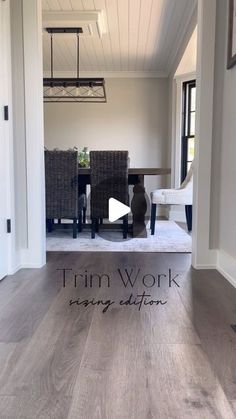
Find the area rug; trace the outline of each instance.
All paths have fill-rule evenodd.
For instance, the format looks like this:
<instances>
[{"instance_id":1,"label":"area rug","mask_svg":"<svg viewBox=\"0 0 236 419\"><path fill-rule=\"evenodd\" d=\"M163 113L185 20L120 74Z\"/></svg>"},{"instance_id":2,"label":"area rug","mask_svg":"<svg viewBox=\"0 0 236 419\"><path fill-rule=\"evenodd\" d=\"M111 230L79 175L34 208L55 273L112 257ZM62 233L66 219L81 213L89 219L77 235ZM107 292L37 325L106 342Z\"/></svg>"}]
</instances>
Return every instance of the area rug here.
<instances>
[{"instance_id":1,"label":"area rug","mask_svg":"<svg viewBox=\"0 0 236 419\"><path fill-rule=\"evenodd\" d=\"M47 234L46 245L47 251L70 251L91 252L95 251L110 252L165 252L171 253L175 252L184 253L191 253L192 243L191 235L186 232L173 221L165 221L161 220L156 222L155 235L151 237L149 226L147 226L147 230L148 234L147 238L129 238L126 240L122 240L122 231L104 231L96 235L96 239L91 239L91 234L89 230L85 230L81 233L79 233L77 239L73 239L71 229L60 230L56 230L51 233Z\"/></svg>"}]
</instances>

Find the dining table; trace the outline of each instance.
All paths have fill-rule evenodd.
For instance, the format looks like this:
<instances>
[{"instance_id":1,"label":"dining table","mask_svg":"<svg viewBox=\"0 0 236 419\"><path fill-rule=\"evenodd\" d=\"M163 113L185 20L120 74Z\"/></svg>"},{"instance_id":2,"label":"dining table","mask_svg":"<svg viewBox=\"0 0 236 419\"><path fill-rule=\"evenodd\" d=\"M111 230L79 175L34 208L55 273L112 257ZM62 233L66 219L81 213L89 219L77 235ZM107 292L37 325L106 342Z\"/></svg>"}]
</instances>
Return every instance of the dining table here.
<instances>
[{"instance_id":1,"label":"dining table","mask_svg":"<svg viewBox=\"0 0 236 419\"><path fill-rule=\"evenodd\" d=\"M146 214L148 206L147 198L145 194L144 180L146 176L150 176L171 175L171 168L132 168L132 167L128 169L128 184L133 186L133 196L131 201L132 223L132 231L133 237L140 238L147 237L146 223L145 222L146 218ZM79 189L81 193L86 193L86 188L91 182L91 169L88 167L78 167L78 177Z\"/></svg>"}]
</instances>

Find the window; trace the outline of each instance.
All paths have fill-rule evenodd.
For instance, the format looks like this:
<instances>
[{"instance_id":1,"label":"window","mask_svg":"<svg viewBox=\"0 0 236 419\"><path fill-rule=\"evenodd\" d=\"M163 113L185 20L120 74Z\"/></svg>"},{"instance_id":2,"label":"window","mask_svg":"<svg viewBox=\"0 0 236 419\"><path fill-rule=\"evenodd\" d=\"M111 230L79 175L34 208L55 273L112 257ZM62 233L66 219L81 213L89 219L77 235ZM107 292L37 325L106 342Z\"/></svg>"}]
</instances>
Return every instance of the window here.
<instances>
[{"instance_id":1,"label":"window","mask_svg":"<svg viewBox=\"0 0 236 419\"><path fill-rule=\"evenodd\" d=\"M195 125L196 103L196 80L192 80L183 83L183 96L182 117L182 151L181 174L181 180L183 181L185 178L192 162L194 157L195 139Z\"/></svg>"}]
</instances>

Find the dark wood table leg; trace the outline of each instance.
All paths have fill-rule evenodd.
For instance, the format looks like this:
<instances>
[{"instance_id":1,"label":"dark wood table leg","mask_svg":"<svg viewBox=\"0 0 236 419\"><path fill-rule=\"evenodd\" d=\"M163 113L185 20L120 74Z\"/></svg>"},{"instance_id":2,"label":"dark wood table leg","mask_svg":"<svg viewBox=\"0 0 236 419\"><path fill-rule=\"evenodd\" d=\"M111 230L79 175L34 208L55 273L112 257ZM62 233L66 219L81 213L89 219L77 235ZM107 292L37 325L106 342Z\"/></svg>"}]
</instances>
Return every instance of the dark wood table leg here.
<instances>
[{"instance_id":1,"label":"dark wood table leg","mask_svg":"<svg viewBox=\"0 0 236 419\"><path fill-rule=\"evenodd\" d=\"M147 237L147 232L145 222L145 216L147 209L147 204L145 196L144 180L144 176L140 174L137 178L137 183L134 185L133 190L134 195L131 204L131 209L133 217L133 237L138 237L143 238Z\"/></svg>"},{"instance_id":2,"label":"dark wood table leg","mask_svg":"<svg viewBox=\"0 0 236 419\"><path fill-rule=\"evenodd\" d=\"M78 179L78 181L79 195L84 194L85 194L87 201L87 192L88 176L83 176L85 177L80 176ZM84 224L85 226L86 222L86 213L87 209L86 207L82 209L82 221L81 225Z\"/></svg>"}]
</instances>

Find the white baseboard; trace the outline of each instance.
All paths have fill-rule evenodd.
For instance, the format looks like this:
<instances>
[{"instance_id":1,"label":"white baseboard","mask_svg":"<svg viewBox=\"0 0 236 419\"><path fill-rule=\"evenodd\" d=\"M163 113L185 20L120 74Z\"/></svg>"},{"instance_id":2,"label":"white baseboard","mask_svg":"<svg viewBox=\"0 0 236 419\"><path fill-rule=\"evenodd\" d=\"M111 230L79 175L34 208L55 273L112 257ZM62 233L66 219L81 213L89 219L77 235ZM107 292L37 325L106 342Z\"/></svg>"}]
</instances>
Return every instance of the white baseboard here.
<instances>
[{"instance_id":1,"label":"white baseboard","mask_svg":"<svg viewBox=\"0 0 236 419\"><path fill-rule=\"evenodd\" d=\"M40 269L46 264L38 263L23 263L20 268L21 269Z\"/></svg>"},{"instance_id":2,"label":"white baseboard","mask_svg":"<svg viewBox=\"0 0 236 419\"><path fill-rule=\"evenodd\" d=\"M167 206L162 205L158 205L160 206L157 206L157 217L167 217L168 219L168 211L166 207Z\"/></svg>"},{"instance_id":3,"label":"white baseboard","mask_svg":"<svg viewBox=\"0 0 236 419\"><path fill-rule=\"evenodd\" d=\"M18 266L11 267L8 273L8 275L13 275L21 269L23 267L20 265L16 265Z\"/></svg>"},{"instance_id":4,"label":"white baseboard","mask_svg":"<svg viewBox=\"0 0 236 419\"><path fill-rule=\"evenodd\" d=\"M216 265L214 264L199 264L192 266L195 268L193 269L200 270L204 270L217 269Z\"/></svg>"},{"instance_id":5,"label":"white baseboard","mask_svg":"<svg viewBox=\"0 0 236 419\"><path fill-rule=\"evenodd\" d=\"M44 252L38 252L38 254L37 254L30 252L30 249L26 248L28 249L22 249L21 252L20 257L20 261L21 269L39 269L43 267L46 263L46 251ZM45 245L46 243L46 238L45 240Z\"/></svg>"},{"instance_id":6,"label":"white baseboard","mask_svg":"<svg viewBox=\"0 0 236 419\"><path fill-rule=\"evenodd\" d=\"M193 248L192 259L192 265L195 269L199 270L208 269L217 269L217 250L215 249L210 249L206 250L200 254L197 258Z\"/></svg>"},{"instance_id":7,"label":"white baseboard","mask_svg":"<svg viewBox=\"0 0 236 419\"><path fill-rule=\"evenodd\" d=\"M186 208L182 205L172 205L169 209L169 220L179 222L186 222L185 209Z\"/></svg>"},{"instance_id":8,"label":"white baseboard","mask_svg":"<svg viewBox=\"0 0 236 419\"><path fill-rule=\"evenodd\" d=\"M219 272L236 288L236 259L222 250L218 250L217 255L217 265L216 267Z\"/></svg>"},{"instance_id":9,"label":"white baseboard","mask_svg":"<svg viewBox=\"0 0 236 419\"><path fill-rule=\"evenodd\" d=\"M7 274L7 276L11 276L18 272L19 270L24 269L38 269L42 268L45 264L39 263L25 263L25 262L10 268Z\"/></svg>"},{"instance_id":10,"label":"white baseboard","mask_svg":"<svg viewBox=\"0 0 236 419\"><path fill-rule=\"evenodd\" d=\"M194 268L199 270L204 269L216 269L230 284L236 288L236 258L233 257L222 250L213 250L209 251L209 261L212 260L212 263L193 264Z\"/></svg>"},{"instance_id":11,"label":"white baseboard","mask_svg":"<svg viewBox=\"0 0 236 419\"><path fill-rule=\"evenodd\" d=\"M169 214L169 220L179 222L186 222L186 218L184 212L178 211L170 211Z\"/></svg>"}]
</instances>

